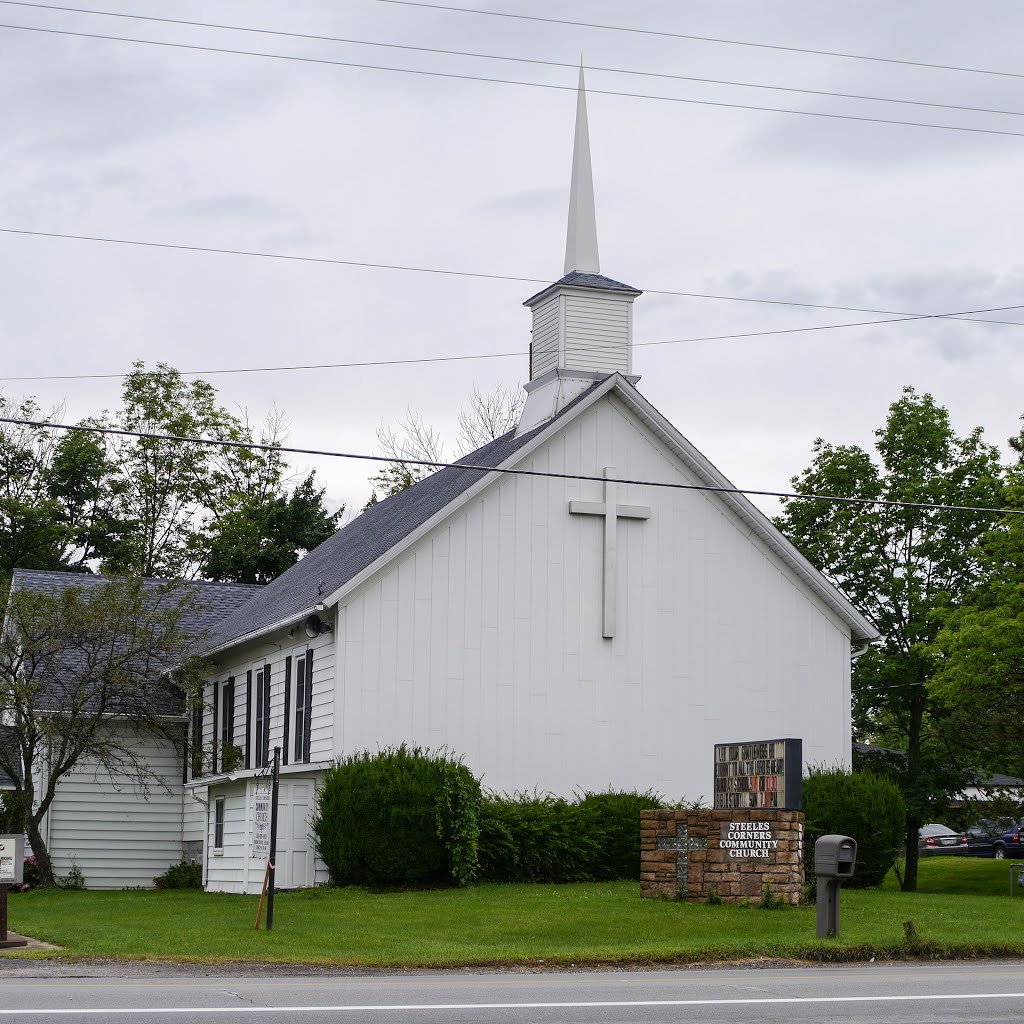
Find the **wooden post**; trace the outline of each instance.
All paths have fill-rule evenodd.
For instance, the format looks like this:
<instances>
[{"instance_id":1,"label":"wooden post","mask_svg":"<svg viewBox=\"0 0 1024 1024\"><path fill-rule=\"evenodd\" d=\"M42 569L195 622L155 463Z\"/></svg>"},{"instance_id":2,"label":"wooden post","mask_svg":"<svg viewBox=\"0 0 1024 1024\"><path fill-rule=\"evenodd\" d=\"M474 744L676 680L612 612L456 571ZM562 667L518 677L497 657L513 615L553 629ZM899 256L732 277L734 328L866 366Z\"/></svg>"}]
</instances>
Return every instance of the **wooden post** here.
<instances>
[{"instance_id":1,"label":"wooden post","mask_svg":"<svg viewBox=\"0 0 1024 1024\"><path fill-rule=\"evenodd\" d=\"M270 875L270 862L269 856L264 878L255 926L254 930L259 930L268 888L268 884Z\"/></svg>"}]
</instances>

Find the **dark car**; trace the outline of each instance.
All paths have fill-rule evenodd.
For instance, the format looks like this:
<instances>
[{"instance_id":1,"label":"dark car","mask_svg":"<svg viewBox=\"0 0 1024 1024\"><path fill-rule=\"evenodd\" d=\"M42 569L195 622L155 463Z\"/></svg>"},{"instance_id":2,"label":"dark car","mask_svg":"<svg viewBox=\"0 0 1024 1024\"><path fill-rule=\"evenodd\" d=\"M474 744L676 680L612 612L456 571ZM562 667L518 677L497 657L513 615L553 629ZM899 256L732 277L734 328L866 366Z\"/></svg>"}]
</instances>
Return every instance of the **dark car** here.
<instances>
[{"instance_id":1,"label":"dark car","mask_svg":"<svg viewBox=\"0 0 1024 1024\"><path fill-rule=\"evenodd\" d=\"M919 856L965 856L968 851L968 840L966 834L958 832L944 825L936 823L923 825L919 831Z\"/></svg>"},{"instance_id":2,"label":"dark car","mask_svg":"<svg viewBox=\"0 0 1024 1024\"><path fill-rule=\"evenodd\" d=\"M1003 859L1008 856L1020 858L1024 852L1021 822L1010 818L983 819L967 830L968 848L968 855Z\"/></svg>"}]
</instances>

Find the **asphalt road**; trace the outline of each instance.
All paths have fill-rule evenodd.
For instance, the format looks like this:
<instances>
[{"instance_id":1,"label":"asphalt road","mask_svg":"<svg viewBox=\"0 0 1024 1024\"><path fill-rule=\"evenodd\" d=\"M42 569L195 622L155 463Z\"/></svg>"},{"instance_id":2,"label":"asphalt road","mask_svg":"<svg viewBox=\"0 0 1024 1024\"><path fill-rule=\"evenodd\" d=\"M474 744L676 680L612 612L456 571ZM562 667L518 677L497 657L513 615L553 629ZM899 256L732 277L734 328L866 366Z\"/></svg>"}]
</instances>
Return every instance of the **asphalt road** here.
<instances>
[{"instance_id":1,"label":"asphalt road","mask_svg":"<svg viewBox=\"0 0 1024 1024\"><path fill-rule=\"evenodd\" d=\"M920 964L580 972L472 972L387 974L285 973L279 969L204 974L202 968L92 966L0 960L0 1022L87 1022L192 1024L239 1021L308 1024L367 1021L378 1024L617 1024L773 1022L984 1022L1021 1021L1024 1016L1024 962Z\"/></svg>"}]
</instances>

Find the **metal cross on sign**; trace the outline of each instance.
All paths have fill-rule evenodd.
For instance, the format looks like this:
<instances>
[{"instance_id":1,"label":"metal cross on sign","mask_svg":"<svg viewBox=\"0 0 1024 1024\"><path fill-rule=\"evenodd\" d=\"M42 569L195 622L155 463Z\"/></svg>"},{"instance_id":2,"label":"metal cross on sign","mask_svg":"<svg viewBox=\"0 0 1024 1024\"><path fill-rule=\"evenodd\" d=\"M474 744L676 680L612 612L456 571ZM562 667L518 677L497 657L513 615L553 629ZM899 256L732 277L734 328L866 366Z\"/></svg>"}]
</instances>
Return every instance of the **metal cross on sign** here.
<instances>
[{"instance_id":1,"label":"metal cross on sign","mask_svg":"<svg viewBox=\"0 0 1024 1024\"><path fill-rule=\"evenodd\" d=\"M690 850L701 850L709 848L707 837L689 837L687 824L683 822L677 824L676 835L673 839L665 837L657 839L656 845L658 850L676 850L676 876L677 890L682 893L686 893L688 886L688 855Z\"/></svg>"},{"instance_id":2,"label":"metal cross on sign","mask_svg":"<svg viewBox=\"0 0 1024 1024\"><path fill-rule=\"evenodd\" d=\"M616 617L616 607L615 602L617 573L616 564L617 556L616 543L618 518L638 519L643 520L650 518L651 508L642 506L617 504L618 484L609 478L616 476L614 467L605 467L604 502L592 502L573 500L569 502L569 511L573 514L602 516L604 520L603 595L603 637L608 638L615 637Z\"/></svg>"}]
</instances>

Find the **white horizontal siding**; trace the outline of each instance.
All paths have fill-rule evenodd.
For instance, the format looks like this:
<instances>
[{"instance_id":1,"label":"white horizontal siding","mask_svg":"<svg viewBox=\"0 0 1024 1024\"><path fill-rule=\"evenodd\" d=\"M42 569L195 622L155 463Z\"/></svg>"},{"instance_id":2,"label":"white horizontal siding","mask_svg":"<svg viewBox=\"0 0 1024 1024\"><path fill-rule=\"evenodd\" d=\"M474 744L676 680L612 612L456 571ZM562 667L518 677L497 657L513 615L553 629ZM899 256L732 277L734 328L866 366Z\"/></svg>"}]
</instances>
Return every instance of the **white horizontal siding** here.
<instances>
[{"instance_id":1,"label":"white horizontal siding","mask_svg":"<svg viewBox=\"0 0 1024 1024\"><path fill-rule=\"evenodd\" d=\"M253 814L258 792L267 793L267 780L249 779L213 785L209 791L209 820L206 883L206 890L235 893L258 893L262 890L267 864L266 857L253 856ZM312 826L319 772L299 773L285 771L280 780L275 886L281 888L296 888L326 882L327 868L316 854ZM225 802L223 847L219 851L213 847L215 802L221 796Z\"/></svg>"},{"instance_id":2,"label":"white horizontal siding","mask_svg":"<svg viewBox=\"0 0 1024 1024\"><path fill-rule=\"evenodd\" d=\"M297 661L309 650L313 650L313 709L310 740L311 760L328 759L333 749L334 653L334 633L324 633L312 639L289 636L286 630L267 637L267 642L242 648L233 658L225 658L218 668L217 681L220 685L232 675L235 679L235 720L234 741L244 752L247 724L250 737L254 733L255 708L246 712L247 672L253 672L252 699L254 705L257 693L256 671L270 665L270 749L284 746L284 691L286 658L291 658L290 689L290 720L287 764L294 761ZM204 740L208 747L213 734L212 715L212 685L208 682L205 693ZM250 740L250 766L256 768L256 755L254 740Z\"/></svg>"},{"instance_id":3,"label":"white horizontal siding","mask_svg":"<svg viewBox=\"0 0 1024 1024\"><path fill-rule=\"evenodd\" d=\"M558 365L558 340L561 297L556 294L536 307L533 312L532 353L532 361L531 374L534 379Z\"/></svg>"},{"instance_id":4,"label":"white horizontal siding","mask_svg":"<svg viewBox=\"0 0 1024 1024\"><path fill-rule=\"evenodd\" d=\"M598 296L569 294L565 296L564 366L607 373L616 372L628 373L631 367L630 356L631 307L629 301Z\"/></svg>"},{"instance_id":5,"label":"white horizontal siding","mask_svg":"<svg viewBox=\"0 0 1024 1024\"><path fill-rule=\"evenodd\" d=\"M153 879L182 858L183 796L181 761L170 742L150 737L139 742L141 755L157 778L147 788L120 777L114 778L94 762L84 761L60 781L48 814L49 850L57 877L65 876L77 865L88 888L107 889L153 885Z\"/></svg>"},{"instance_id":6,"label":"white horizontal siding","mask_svg":"<svg viewBox=\"0 0 1024 1024\"><path fill-rule=\"evenodd\" d=\"M243 894L248 890L247 863L247 782L242 781L210 787L206 843L206 890ZM223 847L219 850L215 848L215 802L218 797L224 797L224 816Z\"/></svg>"}]
</instances>

